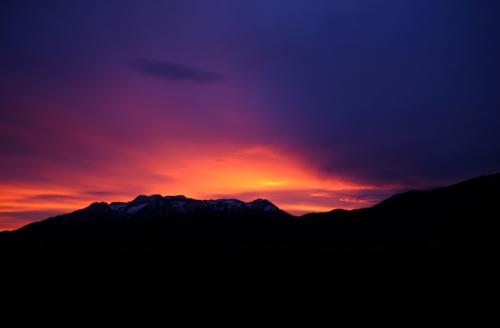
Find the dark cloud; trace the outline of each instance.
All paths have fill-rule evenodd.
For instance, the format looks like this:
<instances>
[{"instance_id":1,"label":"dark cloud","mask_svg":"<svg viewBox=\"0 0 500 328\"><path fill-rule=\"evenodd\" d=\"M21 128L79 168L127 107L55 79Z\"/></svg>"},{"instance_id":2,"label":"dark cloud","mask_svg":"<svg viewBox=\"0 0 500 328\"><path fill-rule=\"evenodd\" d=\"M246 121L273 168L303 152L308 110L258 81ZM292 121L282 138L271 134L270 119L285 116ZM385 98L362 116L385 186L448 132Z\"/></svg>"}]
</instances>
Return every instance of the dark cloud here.
<instances>
[{"instance_id":1,"label":"dark cloud","mask_svg":"<svg viewBox=\"0 0 500 328\"><path fill-rule=\"evenodd\" d=\"M28 197L28 200L33 201L53 201L62 202L69 201L80 200L83 198L80 196L75 195L55 194L41 194L37 195Z\"/></svg>"},{"instance_id":2,"label":"dark cloud","mask_svg":"<svg viewBox=\"0 0 500 328\"><path fill-rule=\"evenodd\" d=\"M31 223L28 221L44 219L58 215L64 214L69 211L59 210L31 210L27 211L21 210L19 211L0 211L0 231L3 225L9 223L9 220L12 220L18 224L19 224L18 220L27 221L24 223Z\"/></svg>"},{"instance_id":3,"label":"dark cloud","mask_svg":"<svg viewBox=\"0 0 500 328\"><path fill-rule=\"evenodd\" d=\"M150 75L173 81L189 81L199 83L208 83L217 81L221 79L221 75L216 73L195 68L183 65L183 64L167 61L157 61L141 58L134 61L131 66L136 69Z\"/></svg>"}]
</instances>

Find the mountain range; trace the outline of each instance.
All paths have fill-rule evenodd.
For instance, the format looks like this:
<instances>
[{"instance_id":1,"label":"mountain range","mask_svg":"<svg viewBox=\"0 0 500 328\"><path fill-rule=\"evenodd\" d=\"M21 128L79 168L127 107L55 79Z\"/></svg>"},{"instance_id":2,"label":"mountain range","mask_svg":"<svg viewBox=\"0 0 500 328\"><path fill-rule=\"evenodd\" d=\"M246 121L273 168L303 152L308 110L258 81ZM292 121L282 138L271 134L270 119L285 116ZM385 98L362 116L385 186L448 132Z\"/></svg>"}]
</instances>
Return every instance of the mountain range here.
<instances>
[{"instance_id":1,"label":"mountain range","mask_svg":"<svg viewBox=\"0 0 500 328\"><path fill-rule=\"evenodd\" d=\"M14 231L0 233L0 255L4 263L55 264L95 264L116 263L161 265L175 270L288 271L385 272L389 271L436 272L460 272L486 269L491 251L497 247L496 222L500 217L500 173L477 178L443 188L424 191L412 191L396 195L370 208L354 210L334 210L330 212L308 214L298 217L286 213L267 200L259 199L249 202L232 199L210 200L197 200L181 196L142 195L129 202L94 203L84 209L31 224Z\"/></svg>"}]
</instances>

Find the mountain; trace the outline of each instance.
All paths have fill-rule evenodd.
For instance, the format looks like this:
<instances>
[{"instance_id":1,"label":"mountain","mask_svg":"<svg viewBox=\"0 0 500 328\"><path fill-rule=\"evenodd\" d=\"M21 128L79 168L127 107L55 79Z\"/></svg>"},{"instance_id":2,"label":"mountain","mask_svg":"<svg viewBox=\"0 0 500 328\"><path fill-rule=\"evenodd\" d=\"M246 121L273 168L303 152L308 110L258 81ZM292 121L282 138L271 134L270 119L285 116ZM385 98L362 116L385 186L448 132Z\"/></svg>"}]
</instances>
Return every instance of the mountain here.
<instances>
[{"instance_id":1,"label":"mountain","mask_svg":"<svg viewBox=\"0 0 500 328\"><path fill-rule=\"evenodd\" d=\"M341 210L293 217L263 198L247 203L235 199L215 200L197 200L179 196L140 196L128 203L95 203L84 209L28 225L15 231L0 234L0 255L5 263L54 263L91 264L106 263L157 264L177 270L193 269L214 270L273 271L398 272L460 272L480 270L491 263L492 250L497 247L496 222L500 217L500 174L477 178L448 187L425 191L412 191L396 195L370 208L349 211Z\"/></svg>"},{"instance_id":2,"label":"mountain","mask_svg":"<svg viewBox=\"0 0 500 328\"><path fill-rule=\"evenodd\" d=\"M100 224L112 222L117 223L127 223L150 224L159 220L167 220L183 217L198 216L202 217L207 215L224 217L228 215L284 215L285 213L269 201L262 199L257 199L251 202L245 202L235 199L201 200L192 199L181 195L172 196L153 195L149 196L141 195L129 202L114 202L109 204L104 202L97 202L79 211L49 219L41 222L30 224L20 229L20 232L43 229L57 225L70 225L82 228L86 225L95 223Z\"/></svg>"}]
</instances>

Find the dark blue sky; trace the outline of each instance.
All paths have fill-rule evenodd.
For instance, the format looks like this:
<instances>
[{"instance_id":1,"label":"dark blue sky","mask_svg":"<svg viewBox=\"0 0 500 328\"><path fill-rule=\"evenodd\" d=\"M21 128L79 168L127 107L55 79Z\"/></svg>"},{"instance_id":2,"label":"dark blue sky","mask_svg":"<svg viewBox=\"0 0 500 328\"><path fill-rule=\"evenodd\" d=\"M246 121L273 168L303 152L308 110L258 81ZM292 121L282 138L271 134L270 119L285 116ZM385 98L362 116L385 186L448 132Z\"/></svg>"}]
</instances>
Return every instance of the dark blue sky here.
<instances>
[{"instance_id":1,"label":"dark blue sky","mask_svg":"<svg viewBox=\"0 0 500 328\"><path fill-rule=\"evenodd\" d=\"M385 0L234 1L228 0L130 1L124 0L48 1L3 0L0 5L0 153L0 183L17 185L23 181L57 181L53 172L94 172L98 175L109 175L108 168L122 163L128 170L138 170L154 176L138 159L146 157L150 161L183 157L190 160L223 157L243 149L270 149L298 162L315 176L344 180L373 187L391 185L403 188L433 186L500 170L500 5L497 0ZM186 142L192 144L190 154L179 152ZM61 177L58 182L42 188L67 186ZM143 185L127 186L130 195ZM170 172L165 184L178 178ZM89 182L85 188L102 190ZM140 156L130 150L140 149Z\"/></svg>"}]
</instances>

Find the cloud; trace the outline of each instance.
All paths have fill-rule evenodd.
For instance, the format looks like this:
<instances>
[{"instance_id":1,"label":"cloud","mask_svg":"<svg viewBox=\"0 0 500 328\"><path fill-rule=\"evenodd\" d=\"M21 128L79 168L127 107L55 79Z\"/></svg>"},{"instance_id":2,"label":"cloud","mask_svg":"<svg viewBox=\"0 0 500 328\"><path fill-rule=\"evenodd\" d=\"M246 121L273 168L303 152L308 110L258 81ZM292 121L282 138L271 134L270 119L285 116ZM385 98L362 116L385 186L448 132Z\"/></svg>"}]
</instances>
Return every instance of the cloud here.
<instances>
[{"instance_id":1,"label":"cloud","mask_svg":"<svg viewBox=\"0 0 500 328\"><path fill-rule=\"evenodd\" d=\"M134 61L130 66L147 74L171 81L189 81L197 83L209 83L217 81L221 79L221 75L217 73L203 70L186 66L182 64L168 61L157 61L141 58Z\"/></svg>"},{"instance_id":2,"label":"cloud","mask_svg":"<svg viewBox=\"0 0 500 328\"><path fill-rule=\"evenodd\" d=\"M27 224L37 221L46 219L54 216L63 214L69 212L64 210L50 209L52 210L29 210L25 211L21 210L17 211L4 211L0 210L0 231L14 230L19 228Z\"/></svg>"},{"instance_id":3,"label":"cloud","mask_svg":"<svg viewBox=\"0 0 500 328\"><path fill-rule=\"evenodd\" d=\"M221 193L209 195L207 198L237 198L242 200L249 201L259 198L265 198L276 204L280 208L292 214L297 215L314 212L325 212L340 208L345 209L350 209L370 207L391 196L401 191L398 189L379 189L371 188L365 189L361 188L357 189L335 190L323 189L312 187L308 189L282 189L276 188L269 190L264 190L248 192L239 192L227 194Z\"/></svg>"}]
</instances>

